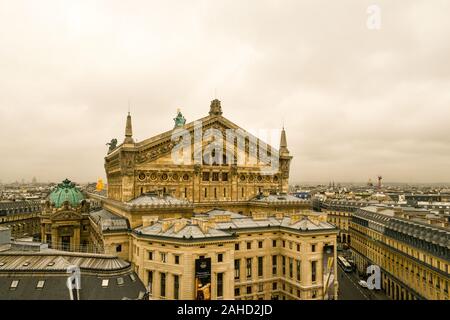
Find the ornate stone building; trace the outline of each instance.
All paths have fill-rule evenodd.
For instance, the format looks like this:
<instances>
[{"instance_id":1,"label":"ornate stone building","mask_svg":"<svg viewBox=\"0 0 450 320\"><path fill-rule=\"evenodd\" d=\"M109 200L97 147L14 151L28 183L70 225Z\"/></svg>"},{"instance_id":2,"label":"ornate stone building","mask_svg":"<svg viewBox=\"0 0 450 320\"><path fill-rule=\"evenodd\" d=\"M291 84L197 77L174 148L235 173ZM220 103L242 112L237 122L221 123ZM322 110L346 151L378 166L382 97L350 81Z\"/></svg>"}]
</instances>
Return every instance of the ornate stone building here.
<instances>
[{"instance_id":1,"label":"ornate stone building","mask_svg":"<svg viewBox=\"0 0 450 320\"><path fill-rule=\"evenodd\" d=\"M32 237L38 237L40 233L40 221L39 217L41 210L41 201L37 200L30 201L16 201L0 202L0 226L6 227L11 230L11 235L13 238Z\"/></svg>"},{"instance_id":2,"label":"ornate stone building","mask_svg":"<svg viewBox=\"0 0 450 320\"><path fill-rule=\"evenodd\" d=\"M351 246L358 272L365 273L368 266L373 265L379 265L381 274L381 289L391 298L395 300L415 300L419 299L440 300L449 300L450 229L449 222L447 218L423 209L392 207L379 205L361 208L354 212L351 221L349 230L352 238Z\"/></svg>"},{"instance_id":3,"label":"ornate stone building","mask_svg":"<svg viewBox=\"0 0 450 320\"><path fill-rule=\"evenodd\" d=\"M81 191L77 189L74 183L66 179L55 188L50 194L47 200L40 216L41 222L41 241L49 244L51 248L69 251L88 251L90 221L89 220L89 203L85 198Z\"/></svg>"},{"instance_id":4,"label":"ornate stone building","mask_svg":"<svg viewBox=\"0 0 450 320\"><path fill-rule=\"evenodd\" d=\"M171 130L137 143L133 140L131 117L129 113L126 121L125 138L122 144L111 149L105 160L105 167L108 183L108 198L118 201L127 202L147 192L160 190L180 199L185 199L206 209L210 209L219 204L223 206L234 205L255 198L258 194L287 192L291 158L287 145L286 133L283 127L280 142L280 149L276 150L241 128L223 116L220 100L212 100L209 115L196 121L187 124L180 111L175 119L175 127Z\"/></svg>"},{"instance_id":5,"label":"ornate stone building","mask_svg":"<svg viewBox=\"0 0 450 320\"><path fill-rule=\"evenodd\" d=\"M107 182L107 194L93 190L88 193L90 212L86 202L75 191L69 182L65 182L53 192L42 220L43 239L68 243L87 241L87 247L93 251L116 256L130 262L136 273L146 285L152 299L313 299L336 298L337 289L336 268L336 227L326 221L326 215L310 212L310 201L287 194L291 157L287 145L286 132L282 129L279 150L272 148L222 116L221 101L212 100L209 115L197 121L187 123L181 112L177 112L173 129L138 143L133 140L131 114L127 116L124 141L118 145L116 138L111 141L105 163ZM96 205L101 205L101 210L91 210ZM88 232L82 233L85 224Z\"/></svg>"}]
</instances>

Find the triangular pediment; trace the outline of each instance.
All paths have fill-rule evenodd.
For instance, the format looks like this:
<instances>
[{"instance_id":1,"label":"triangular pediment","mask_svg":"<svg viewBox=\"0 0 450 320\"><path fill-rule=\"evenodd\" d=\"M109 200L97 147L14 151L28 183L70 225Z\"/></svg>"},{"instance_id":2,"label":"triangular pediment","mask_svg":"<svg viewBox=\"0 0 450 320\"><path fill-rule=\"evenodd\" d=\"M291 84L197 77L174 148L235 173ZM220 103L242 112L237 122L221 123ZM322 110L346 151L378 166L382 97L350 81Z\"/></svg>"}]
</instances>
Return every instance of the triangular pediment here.
<instances>
[{"instance_id":1,"label":"triangular pediment","mask_svg":"<svg viewBox=\"0 0 450 320\"><path fill-rule=\"evenodd\" d=\"M78 220L82 219L82 215L77 212L73 211L57 211L57 212L53 214L50 218L52 220Z\"/></svg>"},{"instance_id":2,"label":"triangular pediment","mask_svg":"<svg viewBox=\"0 0 450 320\"><path fill-rule=\"evenodd\" d=\"M207 150L215 139L220 131L224 143L228 137L235 135L240 138L244 145L240 144L237 145L239 152L249 151L245 146L245 141L251 141L254 146L258 145L262 146L271 152L279 152L266 143L229 120L221 116L209 116L187 124L181 128L177 128L143 141L137 145L138 151L136 157L136 161L141 164L145 163L166 164L172 163L172 149L181 143L181 139L174 139L174 137L179 137L185 133L189 133L192 140L196 141L197 144L191 143L192 156L195 156L195 152ZM202 139L194 140L195 134L202 133ZM250 156L248 161L253 163L257 160ZM229 152L232 146L226 145ZM222 151L227 153L227 148Z\"/></svg>"}]
</instances>

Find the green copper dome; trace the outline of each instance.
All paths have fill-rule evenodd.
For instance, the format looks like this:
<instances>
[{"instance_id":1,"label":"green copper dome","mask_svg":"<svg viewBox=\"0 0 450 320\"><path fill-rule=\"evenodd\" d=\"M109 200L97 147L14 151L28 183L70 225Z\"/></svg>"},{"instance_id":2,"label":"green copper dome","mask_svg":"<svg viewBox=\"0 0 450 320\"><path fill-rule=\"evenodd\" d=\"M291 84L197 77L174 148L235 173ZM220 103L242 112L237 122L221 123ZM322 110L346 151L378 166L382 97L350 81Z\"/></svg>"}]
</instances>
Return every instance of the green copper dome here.
<instances>
[{"instance_id":1,"label":"green copper dome","mask_svg":"<svg viewBox=\"0 0 450 320\"><path fill-rule=\"evenodd\" d=\"M58 208L62 206L65 201L68 201L72 207L77 207L81 201L85 199L84 195L76 188L74 183L67 179L65 179L62 183L58 184L56 188L50 193L49 198L50 202L54 204L54 206Z\"/></svg>"}]
</instances>

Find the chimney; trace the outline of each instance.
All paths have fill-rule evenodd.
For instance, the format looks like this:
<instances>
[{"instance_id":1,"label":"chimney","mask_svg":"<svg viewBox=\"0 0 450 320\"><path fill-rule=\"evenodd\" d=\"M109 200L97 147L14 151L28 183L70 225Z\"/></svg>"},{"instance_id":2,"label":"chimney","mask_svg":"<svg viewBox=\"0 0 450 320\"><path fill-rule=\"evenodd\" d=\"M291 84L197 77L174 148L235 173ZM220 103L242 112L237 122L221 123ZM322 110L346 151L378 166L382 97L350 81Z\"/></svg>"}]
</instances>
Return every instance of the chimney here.
<instances>
[{"instance_id":1,"label":"chimney","mask_svg":"<svg viewBox=\"0 0 450 320\"><path fill-rule=\"evenodd\" d=\"M170 218L168 219L166 219L162 220L162 232L165 232L170 229L173 225L176 219Z\"/></svg>"},{"instance_id":2,"label":"chimney","mask_svg":"<svg viewBox=\"0 0 450 320\"><path fill-rule=\"evenodd\" d=\"M261 212L253 212L252 214L252 218L257 221L262 220L267 220L267 213Z\"/></svg>"},{"instance_id":3,"label":"chimney","mask_svg":"<svg viewBox=\"0 0 450 320\"><path fill-rule=\"evenodd\" d=\"M193 224L198 225L198 226L201 230L203 233L207 233L209 228L209 222L207 220L199 218L193 218L192 221Z\"/></svg>"},{"instance_id":4,"label":"chimney","mask_svg":"<svg viewBox=\"0 0 450 320\"><path fill-rule=\"evenodd\" d=\"M187 220L185 219L180 219L176 221L174 225L174 232L177 233L183 229L186 225L187 224Z\"/></svg>"}]
</instances>

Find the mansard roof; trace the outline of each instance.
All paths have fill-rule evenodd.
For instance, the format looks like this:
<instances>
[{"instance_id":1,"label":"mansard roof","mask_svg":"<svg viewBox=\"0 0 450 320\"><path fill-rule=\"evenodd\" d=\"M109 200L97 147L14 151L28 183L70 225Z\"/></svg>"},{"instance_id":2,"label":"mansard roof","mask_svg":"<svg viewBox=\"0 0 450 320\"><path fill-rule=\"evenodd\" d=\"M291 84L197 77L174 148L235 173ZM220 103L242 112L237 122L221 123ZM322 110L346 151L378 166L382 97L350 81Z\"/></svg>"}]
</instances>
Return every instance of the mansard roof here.
<instances>
[{"instance_id":1,"label":"mansard roof","mask_svg":"<svg viewBox=\"0 0 450 320\"><path fill-rule=\"evenodd\" d=\"M127 219L112 213L102 208L101 210L90 212L91 219L95 222L102 231L113 231L128 230L129 227Z\"/></svg>"}]
</instances>

